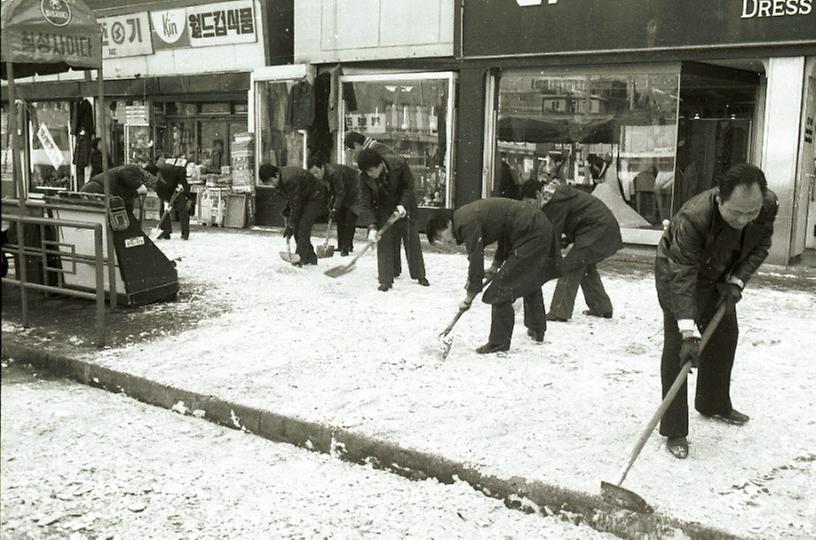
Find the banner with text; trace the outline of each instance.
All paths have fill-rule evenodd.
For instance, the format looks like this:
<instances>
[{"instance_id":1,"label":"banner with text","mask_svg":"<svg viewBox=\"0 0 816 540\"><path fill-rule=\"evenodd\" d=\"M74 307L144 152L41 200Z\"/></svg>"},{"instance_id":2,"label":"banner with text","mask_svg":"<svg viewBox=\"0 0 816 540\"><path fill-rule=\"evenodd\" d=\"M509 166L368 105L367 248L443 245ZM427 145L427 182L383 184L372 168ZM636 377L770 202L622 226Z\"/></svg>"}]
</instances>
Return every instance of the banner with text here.
<instances>
[{"instance_id":1,"label":"banner with text","mask_svg":"<svg viewBox=\"0 0 816 540\"><path fill-rule=\"evenodd\" d=\"M103 58L126 57L153 54L153 49L150 36L150 26L147 11L124 15L100 18L99 22L102 27L102 40Z\"/></svg>"},{"instance_id":2,"label":"banner with text","mask_svg":"<svg viewBox=\"0 0 816 540\"><path fill-rule=\"evenodd\" d=\"M188 47L203 47L243 43L252 43L257 41L257 31L254 12L253 0L237 0L233 1L216 3L160 11L151 11L153 45L157 49Z\"/></svg>"}]
</instances>

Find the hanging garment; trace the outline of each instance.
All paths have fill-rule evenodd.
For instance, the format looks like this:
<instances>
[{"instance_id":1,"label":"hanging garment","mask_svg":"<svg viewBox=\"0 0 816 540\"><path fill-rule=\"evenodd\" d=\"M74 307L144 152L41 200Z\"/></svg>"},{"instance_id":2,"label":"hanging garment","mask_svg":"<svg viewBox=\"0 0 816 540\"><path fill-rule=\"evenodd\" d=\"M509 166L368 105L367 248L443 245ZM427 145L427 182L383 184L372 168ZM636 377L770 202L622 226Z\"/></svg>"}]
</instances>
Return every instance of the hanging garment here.
<instances>
[{"instance_id":1,"label":"hanging garment","mask_svg":"<svg viewBox=\"0 0 816 540\"><path fill-rule=\"evenodd\" d=\"M314 95L312 86L307 80L303 79L294 85L290 91L290 96L287 112L287 124L296 129L309 129L314 121L315 115L315 110Z\"/></svg>"},{"instance_id":2,"label":"hanging garment","mask_svg":"<svg viewBox=\"0 0 816 540\"><path fill-rule=\"evenodd\" d=\"M84 132L86 134L90 136L95 135L94 114L93 107L87 99L82 99L72 107L71 129L72 135L77 136Z\"/></svg>"}]
</instances>

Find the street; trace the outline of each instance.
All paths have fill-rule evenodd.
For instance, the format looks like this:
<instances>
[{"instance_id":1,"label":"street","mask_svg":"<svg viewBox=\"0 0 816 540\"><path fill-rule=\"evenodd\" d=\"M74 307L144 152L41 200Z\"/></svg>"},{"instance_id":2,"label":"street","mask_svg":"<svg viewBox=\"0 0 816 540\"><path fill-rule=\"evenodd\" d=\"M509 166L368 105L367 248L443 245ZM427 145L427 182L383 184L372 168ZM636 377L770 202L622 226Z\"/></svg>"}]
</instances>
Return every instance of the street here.
<instances>
[{"instance_id":1,"label":"street","mask_svg":"<svg viewBox=\"0 0 816 540\"><path fill-rule=\"evenodd\" d=\"M348 463L211 424L203 420L148 406L129 398L58 379L47 380L14 364L2 370L2 538L361 538L370 536L432 538L596 538L613 537L557 519L507 509L501 501L482 496L466 484L444 485L433 480L414 482L392 474Z\"/></svg>"}]
</instances>

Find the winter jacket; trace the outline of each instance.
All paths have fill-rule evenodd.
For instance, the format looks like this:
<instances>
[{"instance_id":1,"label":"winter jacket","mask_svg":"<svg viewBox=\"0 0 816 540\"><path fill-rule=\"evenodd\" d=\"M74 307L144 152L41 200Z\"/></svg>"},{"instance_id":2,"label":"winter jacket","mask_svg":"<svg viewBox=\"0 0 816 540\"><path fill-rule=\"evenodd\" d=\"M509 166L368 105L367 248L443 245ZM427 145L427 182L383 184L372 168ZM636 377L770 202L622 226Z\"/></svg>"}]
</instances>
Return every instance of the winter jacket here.
<instances>
[{"instance_id":1,"label":"winter jacket","mask_svg":"<svg viewBox=\"0 0 816 540\"><path fill-rule=\"evenodd\" d=\"M481 291L484 277L484 248L498 242L493 264L499 266L512 256L524 257L535 251L544 254L529 261L530 268L525 277L525 283L502 283L503 288L516 290L516 297L523 296L557 275L560 262L560 251L552 225L545 215L533 206L519 201L503 198L489 198L476 201L463 206L455 211L452 218L452 233L458 244L465 244L469 261L467 291L474 294Z\"/></svg>"},{"instance_id":2,"label":"winter jacket","mask_svg":"<svg viewBox=\"0 0 816 540\"><path fill-rule=\"evenodd\" d=\"M613 214L605 204L593 196L562 183L556 190L552 198L541 208L553 224L556 236L559 240L563 234L574 244L562 262L561 270L566 273L598 262L610 256L623 247L619 224Z\"/></svg>"},{"instance_id":3,"label":"winter jacket","mask_svg":"<svg viewBox=\"0 0 816 540\"><path fill-rule=\"evenodd\" d=\"M137 194L137 189L144 184L145 174L141 168L135 165L125 165L108 169L110 196L117 196L122 198L128 211L133 212L133 204ZM104 173L93 177L81 188L80 192L95 193L104 193Z\"/></svg>"},{"instance_id":4,"label":"winter jacket","mask_svg":"<svg viewBox=\"0 0 816 540\"><path fill-rule=\"evenodd\" d=\"M158 167L157 184L156 182L155 190L160 199L165 202L169 202L177 188L178 185L182 185L184 196L189 199L190 189L186 176L186 168L184 167L163 164Z\"/></svg>"},{"instance_id":5,"label":"winter jacket","mask_svg":"<svg viewBox=\"0 0 816 540\"><path fill-rule=\"evenodd\" d=\"M356 170L344 165L336 164L330 164L326 166L326 178L333 190L334 194L334 210L338 212L344 208L349 208L355 215L359 215L360 211L358 180L358 175Z\"/></svg>"},{"instance_id":6,"label":"winter jacket","mask_svg":"<svg viewBox=\"0 0 816 540\"><path fill-rule=\"evenodd\" d=\"M78 137L84 130L84 134L88 136L89 142L95 133L94 112L92 104L86 99L81 99L76 103L72 109L71 126L71 134Z\"/></svg>"},{"instance_id":7,"label":"winter jacket","mask_svg":"<svg viewBox=\"0 0 816 540\"><path fill-rule=\"evenodd\" d=\"M315 117L315 103L312 85L304 79L293 86L290 91L290 95L287 112L287 124L294 129L309 129L313 124Z\"/></svg>"},{"instance_id":8,"label":"winter jacket","mask_svg":"<svg viewBox=\"0 0 816 540\"><path fill-rule=\"evenodd\" d=\"M767 256L773 233L773 225L778 209L777 195L768 189L759 216L740 232L728 226L720 215L715 197L719 188L713 188L699 194L688 201L673 218L658 244L655 271L656 286L661 305L672 312L676 319L698 319L698 308L702 303L700 296L710 294L715 284L731 276L738 278L746 284Z\"/></svg>"},{"instance_id":9,"label":"winter jacket","mask_svg":"<svg viewBox=\"0 0 816 540\"><path fill-rule=\"evenodd\" d=\"M282 215L287 216L288 225L297 230L306 205L312 202L323 204L326 199L327 191L324 183L320 182L313 174L306 170L296 167L281 167L280 172L280 182L277 189L285 199L287 203Z\"/></svg>"},{"instance_id":10,"label":"winter jacket","mask_svg":"<svg viewBox=\"0 0 816 540\"><path fill-rule=\"evenodd\" d=\"M380 228L394 211L397 205L404 206L408 214L408 219L416 220L417 208L417 203L414 191L414 179L407 162L400 157L392 154L383 156L386 166L380 177L371 179L366 173L361 172L359 177L360 211L361 224L365 226L376 225Z\"/></svg>"}]
</instances>

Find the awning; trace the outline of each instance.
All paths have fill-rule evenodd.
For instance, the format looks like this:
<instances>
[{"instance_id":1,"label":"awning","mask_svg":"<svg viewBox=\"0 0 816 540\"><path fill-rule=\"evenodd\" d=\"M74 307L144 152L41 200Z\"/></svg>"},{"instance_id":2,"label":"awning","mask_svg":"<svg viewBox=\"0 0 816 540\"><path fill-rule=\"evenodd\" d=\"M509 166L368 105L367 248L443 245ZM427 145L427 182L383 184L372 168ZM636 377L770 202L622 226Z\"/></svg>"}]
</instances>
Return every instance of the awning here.
<instances>
[{"instance_id":1,"label":"awning","mask_svg":"<svg viewBox=\"0 0 816 540\"><path fill-rule=\"evenodd\" d=\"M2 44L0 53L2 57L2 68L0 75L3 79L7 78L5 62L13 62L15 77L24 77L36 74L46 74L62 72L72 69L96 69L102 66L101 29L92 11L80 0L3 0L2 5Z\"/></svg>"}]
</instances>

